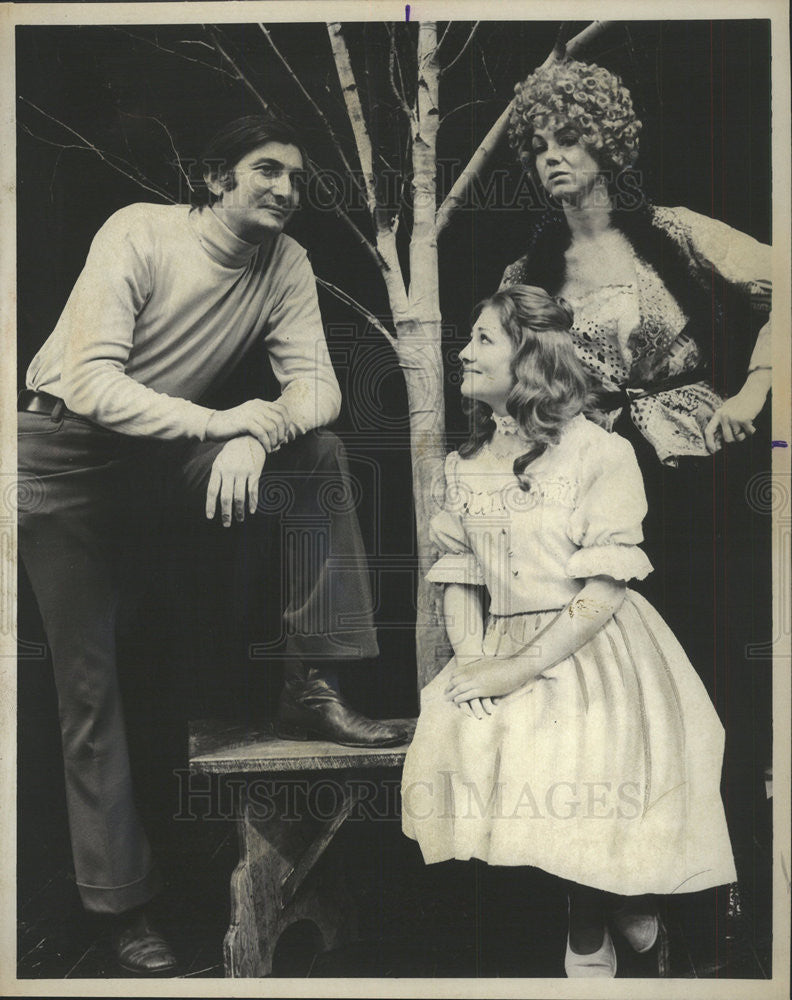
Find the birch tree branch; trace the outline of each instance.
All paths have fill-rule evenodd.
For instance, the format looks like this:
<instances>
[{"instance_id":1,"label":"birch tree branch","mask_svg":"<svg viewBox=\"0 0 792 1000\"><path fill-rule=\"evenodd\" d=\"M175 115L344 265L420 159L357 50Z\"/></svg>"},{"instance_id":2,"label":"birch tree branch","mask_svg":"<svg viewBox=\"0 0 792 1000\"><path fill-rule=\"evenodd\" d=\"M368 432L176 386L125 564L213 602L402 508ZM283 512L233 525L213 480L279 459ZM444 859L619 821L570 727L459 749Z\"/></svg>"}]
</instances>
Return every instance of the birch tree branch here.
<instances>
[{"instance_id":1,"label":"birch tree branch","mask_svg":"<svg viewBox=\"0 0 792 1000\"><path fill-rule=\"evenodd\" d=\"M271 111L269 104L264 98L256 87L252 83L220 40L218 33L213 28L204 26L210 37L216 49L235 71L237 80L243 84L256 99L265 111Z\"/></svg>"},{"instance_id":2,"label":"birch tree branch","mask_svg":"<svg viewBox=\"0 0 792 1000\"><path fill-rule=\"evenodd\" d=\"M386 265L378 250L355 224L348 214L336 202L334 192L328 187L315 163L309 159L306 167L309 174L313 178L321 192L327 199L333 213L352 234L356 242L370 257L377 268L381 271Z\"/></svg>"},{"instance_id":3,"label":"birch tree branch","mask_svg":"<svg viewBox=\"0 0 792 1000\"><path fill-rule=\"evenodd\" d=\"M482 142L444 200L437 213L437 233L442 232L448 224L451 216L464 202L469 188L475 178L484 171L495 149L505 133L514 102L512 101L499 117ZM567 43L563 50L557 44L541 66L546 66L558 58L558 54L562 53L561 58L574 58L614 23L607 21L595 21Z\"/></svg>"},{"instance_id":4,"label":"birch tree branch","mask_svg":"<svg viewBox=\"0 0 792 1000\"><path fill-rule=\"evenodd\" d=\"M399 104L408 119L412 119L413 111L408 104L406 98L403 78L400 63L398 66L398 70L401 83L401 89L397 86L395 78L395 67L398 57L394 26L389 24L386 24L390 39L389 60L389 76L391 89Z\"/></svg>"},{"instance_id":5,"label":"birch tree branch","mask_svg":"<svg viewBox=\"0 0 792 1000\"><path fill-rule=\"evenodd\" d=\"M343 95L353 132L364 179L368 207L373 221L377 222L378 208L371 141L360 101L360 96L343 33L341 23L332 22L327 25L334 59Z\"/></svg>"},{"instance_id":6,"label":"birch tree branch","mask_svg":"<svg viewBox=\"0 0 792 1000\"><path fill-rule=\"evenodd\" d=\"M454 108L442 115L439 124L441 125L454 114L469 107L492 103L496 98L490 98L488 99L480 99L467 102Z\"/></svg>"},{"instance_id":7,"label":"birch tree branch","mask_svg":"<svg viewBox=\"0 0 792 1000\"><path fill-rule=\"evenodd\" d=\"M457 179L437 212L436 226L438 236L447 226L451 216L465 201L467 193L475 178L482 174L507 128L514 102L511 101L496 121L481 143L466 167Z\"/></svg>"},{"instance_id":8,"label":"birch tree branch","mask_svg":"<svg viewBox=\"0 0 792 1000\"><path fill-rule=\"evenodd\" d=\"M140 41L163 52L193 63L213 72L220 74L230 79L237 79L236 75L223 68L222 66L215 66L205 60L196 58L185 54L177 49L172 49L155 40L150 39L125 29L117 29L122 33L133 39ZM214 48L208 44L195 40L183 40L183 44L192 44L207 45L208 48Z\"/></svg>"},{"instance_id":9,"label":"birch tree branch","mask_svg":"<svg viewBox=\"0 0 792 1000\"><path fill-rule=\"evenodd\" d=\"M172 203L176 203L176 199L168 192L159 186L140 171L131 163L122 157L104 151L67 124L47 112L25 97L20 96L20 100L31 107L41 115L59 126L78 139L82 145L70 144L66 145L54 142L37 135L23 124L23 128L34 138L51 145L57 146L62 149L71 148L79 148L93 153L101 159L107 166L131 180L139 186L163 199Z\"/></svg>"},{"instance_id":10,"label":"birch tree branch","mask_svg":"<svg viewBox=\"0 0 792 1000\"><path fill-rule=\"evenodd\" d=\"M316 283L324 288L332 295L344 303L352 308L367 320L373 328L384 335L394 349L397 347L397 339L387 329L378 318L348 294L333 284L315 275Z\"/></svg>"},{"instance_id":11,"label":"birch tree branch","mask_svg":"<svg viewBox=\"0 0 792 1000\"><path fill-rule=\"evenodd\" d=\"M345 169L360 192L364 194L356 174L345 153L342 145L332 125L324 113L304 86L292 67L277 47L269 31L263 23L259 23L258 26L275 54L291 77L294 82L323 124L333 143Z\"/></svg>"},{"instance_id":12,"label":"birch tree branch","mask_svg":"<svg viewBox=\"0 0 792 1000\"><path fill-rule=\"evenodd\" d=\"M423 21L419 25L418 46L418 76L416 116L412 129L413 163L413 227L410 245L410 286L409 297L415 316L426 321L439 322L439 287L435 222L436 206L436 143L439 124L439 61L437 57L437 22Z\"/></svg>"},{"instance_id":13,"label":"birch tree branch","mask_svg":"<svg viewBox=\"0 0 792 1000\"><path fill-rule=\"evenodd\" d=\"M454 22L448 21L442 35L437 45L437 50L438 54L444 43Z\"/></svg>"},{"instance_id":14,"label":"birch tree branch","mask_svg":"<svg viewBox=\"0 0 792 1000\"><path fill-rule=\"evenodd\" d=\"M167 137L172 150L176 159L176 164L190 191L195 192L189 175L183 166L181 157L177 149L171 133L163 121L157 117L152 115L137 115L130 112L126 112L122 111L121 113L124 117L154 121L161 127Z\"/></svg>"},{"instance_id":15,"label":"birch tree branch","mask_svg":"<svg viewBox=\"0 0 792 1000\"><path fill-rule=\"evenodd\" d=\"M575 59L587 48L596 41L598 37L611 27L615 22L602 20L604 21L595 21L588 26L566 43L563 59ZM546 65L552 60L549 56L544 65Z\"/></svg>"},{"instance_id":16,"label":"birch tree branch","mask_svg":"<svg viewBox=\"0 0 792 1000\"><path fill-rule=\"evenodd\" d=\"M352 128L367 194L367 203L374 227L377 249L382 259L380 266L388 291L389 299L395 322L407 312L407 296L400 269L394 232L378 202L373 164L372 146L360 99L358 88L341 24L337 22L328 22L327 28L340 85Z\"/></svg>"},{"instance_id":17,"label":"birch tree branch","mask_svg":"<svg viewBox=\"0 0 792 1000\"><path fill-rule=\"evenodd\" d=\"M470 45L479 27L481 22L477 21L473 26L461 50L453 60L440 70L440 75L441 77L451 69L459 60Z\"/></svg>"}]
</instances>

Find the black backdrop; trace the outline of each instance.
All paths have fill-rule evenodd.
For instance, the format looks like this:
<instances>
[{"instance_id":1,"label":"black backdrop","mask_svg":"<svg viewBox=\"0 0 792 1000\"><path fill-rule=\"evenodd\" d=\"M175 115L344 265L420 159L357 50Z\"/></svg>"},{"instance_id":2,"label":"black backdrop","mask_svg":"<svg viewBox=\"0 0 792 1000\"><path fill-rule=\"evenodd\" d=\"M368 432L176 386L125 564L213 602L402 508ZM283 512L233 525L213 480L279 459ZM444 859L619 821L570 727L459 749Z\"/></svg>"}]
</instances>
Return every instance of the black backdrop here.
<instances>
[{"instance_id":1,"label":"black backdrop","mask_svg":"<svg viewBox=\"0 0 792 1000\"><path fill-rule=\"evenodd\" d=\"M131 202L161 200L84 148L78 133L101 150L123 157L175 197L184 196L170 138L185 161L196 158L205 138L222 122L261 107L243 83L217 71L222 63L206 46L209 37L200 26L136 27L19 27L17 31L18 129L18 366L20 387L33 354L52 329L83 262L92 236L111 212ZM768 21L703 21L621 23L599 41L589 57L622 74L643 122L641 166L649 193L658 204L684 206L720 219L766 242L770 242L770 58ZM375 714L413 714L417 709L414 651L414 552L405 396L396 361L387 344L347 307L321 291L323 313L345 400L339 427L364 485L361 519L376 575L382 661L353 671L361 705ZM467 318L475 302L496 288L504 266L521 254L534 216L518 170L505 146L496 157L497 179L479 194L484 204L458 214L440 241L441 301L448 366L447 417L451 445L464 433L452 361L466 338ZM470 48L442 80L442 124L438 151L441 194L510 98L514 83L542 61L552 46L558 25L550 22L484 22ZM56 712L41 626L23 576L19 591L21 825L41 803L32 790L47 787L48 807L61 816ZM129 727L155 764L147 735L166 730L173 704L162 698L165 671L184 642L197 675L178 681L176 699L196 686L199 665L206 671L223 644L203 646L202 656L169 617L172 606L159 599L144 606L126 632L123 658L135 667L129 711L142 721ZM388 317L381 278L332 214L309 204L297 216L290 231L309 251L316 274L351 293L377 316ZM303 128L313 160L337 171L338 161L313 112L268 48L256 25L222 25L222 37L243 70L273 104ZM272 25L273 38L334 123L351 157L353 149L323 24ZM387 36L381 25L352 25L348 32L359 78L372 79L378 95L367 107L373 136L393 169L404 163L404 144L396 138L397 109L387 87ZM469 26L458 24L446 40L452 53L463 43ZM169 580L162 589L178 599L183 582ZM247 703L253 715L272 692L264 685L261 703ZM364 211L354 210L355 221L368 233ZM184 753L182 729L170 750ZM407 75L411 69L406 46L401 49ZM759 576L769 581L769 567L761 566ZM204 622L203 639L216 633ZM766 586L753 592L766 599Z\"/></svg>"}]
</instances>

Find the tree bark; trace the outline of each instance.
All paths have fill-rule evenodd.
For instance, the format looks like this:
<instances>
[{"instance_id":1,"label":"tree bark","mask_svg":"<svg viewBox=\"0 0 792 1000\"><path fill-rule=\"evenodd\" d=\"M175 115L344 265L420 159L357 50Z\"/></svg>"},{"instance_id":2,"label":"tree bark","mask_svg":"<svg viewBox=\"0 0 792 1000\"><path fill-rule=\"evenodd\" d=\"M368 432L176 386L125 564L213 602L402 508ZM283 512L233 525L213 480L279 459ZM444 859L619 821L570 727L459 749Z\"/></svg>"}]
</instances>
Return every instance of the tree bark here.
<instances>
[{"instance_id":1,"label":"tree bark","mask_svg":"<svg viewBox=\"0 0 792 1000\"><path fill-rule=\"evenodd\" d=\"M415 113L411 117L413 173L413 227L410 243L410 276L408 300L411 320L397 339L397 351L408 392L418 564L416 643L419 688L425 686L439 670L448 657L448 641L442 621L442 588L424 579L437 554L429 539L429 522L441 506L444 493L443 469L445 452L444 389L436 223L436 142L439 123L439 87L440 69L437 54L437 22L420 23L418 38L418 82Z\"/></svg>"},{"instance_id":2,"label":"tree bark","mask_svg":"<svg viewBox=\"0 0 792 1000\"><path fill-rule=\"evenodd\" d=\"M429 540L429 521L442 506L444 490L443 467L445 452L443 371L436 228L436 140L439 123L439 70L436 22L424 22L419 25L417 98L415 108L405 108L411 129L413 166L413 224L409 254L409 291L400 267L394 229L378 201L371 140L341 24L328 23L331 46L362 169L371 219L381 260L380 271L385 283L396 330L396 352L406 383L410 420L410 439L417 546L416 646L418 687L423 687L438 671L448 657L448 643L441 617L442 588L426 582L425 576L438 554Z\"/></svg>"}]
</instances>

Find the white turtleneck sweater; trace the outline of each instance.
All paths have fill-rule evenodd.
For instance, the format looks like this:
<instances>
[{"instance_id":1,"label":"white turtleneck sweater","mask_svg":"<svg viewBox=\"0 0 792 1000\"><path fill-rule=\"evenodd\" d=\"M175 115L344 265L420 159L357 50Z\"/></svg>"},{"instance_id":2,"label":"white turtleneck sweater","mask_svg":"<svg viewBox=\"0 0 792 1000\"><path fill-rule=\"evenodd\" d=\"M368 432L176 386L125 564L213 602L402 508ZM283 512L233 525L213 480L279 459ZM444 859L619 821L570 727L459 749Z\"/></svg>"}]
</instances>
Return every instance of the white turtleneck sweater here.
<instances>
[{"instance_id":1,"label":"white turtleneck sweater","mask_svg":"<svg viewBox=\"0 0 792 1000\"><path fill-rule=\"evenodd\" d=\"M85 264L55 328L28 368L27 387L61 396L69 409L123 434L164 438L190 437L204 439L211 410L195 402L227 374L257 338L263 337L291 421L298 434L332 422L340 410L340 391L329 357L319 310L314 276L303 247L281 233L268 252L239 238L208 208L135 204L117 211L96 234Z\"/></svg>"}]
</instances>

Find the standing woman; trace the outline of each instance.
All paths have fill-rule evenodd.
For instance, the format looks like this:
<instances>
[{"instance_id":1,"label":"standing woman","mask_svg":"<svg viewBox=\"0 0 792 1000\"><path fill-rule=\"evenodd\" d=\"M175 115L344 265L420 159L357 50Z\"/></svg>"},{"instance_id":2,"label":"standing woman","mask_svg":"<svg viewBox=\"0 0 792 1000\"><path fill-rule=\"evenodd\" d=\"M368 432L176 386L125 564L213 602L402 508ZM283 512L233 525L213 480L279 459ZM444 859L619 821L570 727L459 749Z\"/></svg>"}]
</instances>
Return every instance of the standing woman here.
<instances>
[{"instance_id":1,"label":"standing woman","mask_svg":"<svg viewBox=\"0 0 792 1000\"><path fill-rule=\"evenodd\" d=\"M640 129L629 93L616 76L601 67L571 60L542 67L518 85L508 133L511 145L547 197L548 209L527 239L527 253L504 271L503 285L534 284L566 299L573 309L572 344L596 391L597 421L627 438L635 448L647 491L646 550L655 568L653 579L641 588L667 620L690 656L727 726L727 810L733 830L752 810L745 790L759 788L758 772L770 759L769 673L746 653L750 644L770 637L766 608L770 568L769 526L759 525L745 498L753 463L768 470L770 457L761 440L749 443L771 387L770 306L771 248L728 226L684 208L657 207L645 199L635 170ZM758 337L751 332L751 316L764 312ZM751 851L752 830L740 839Z\"/></svg>"}]
</instances>

